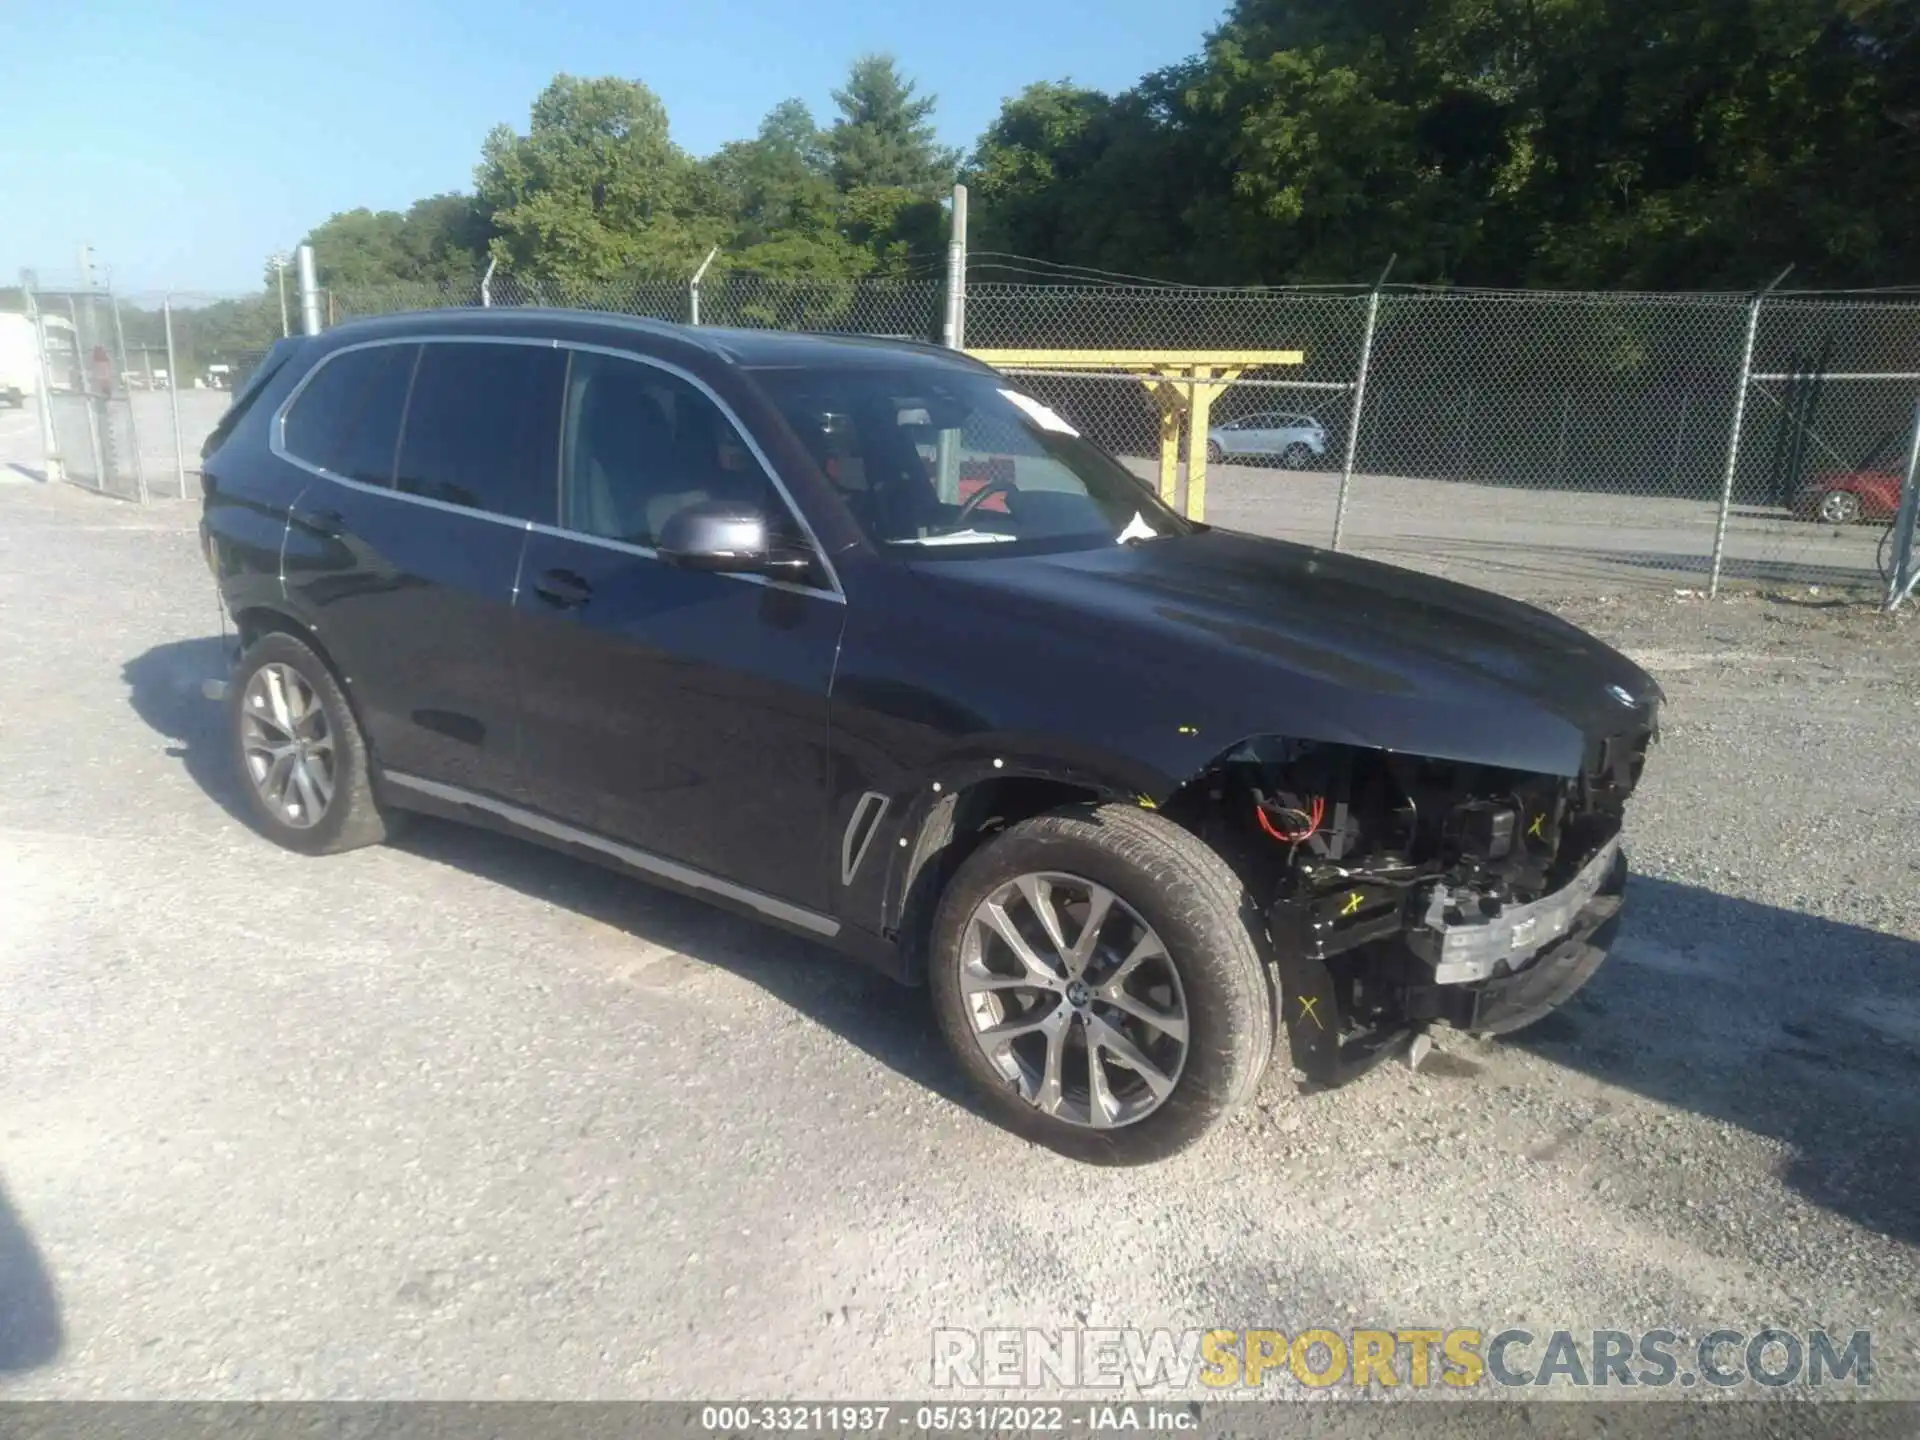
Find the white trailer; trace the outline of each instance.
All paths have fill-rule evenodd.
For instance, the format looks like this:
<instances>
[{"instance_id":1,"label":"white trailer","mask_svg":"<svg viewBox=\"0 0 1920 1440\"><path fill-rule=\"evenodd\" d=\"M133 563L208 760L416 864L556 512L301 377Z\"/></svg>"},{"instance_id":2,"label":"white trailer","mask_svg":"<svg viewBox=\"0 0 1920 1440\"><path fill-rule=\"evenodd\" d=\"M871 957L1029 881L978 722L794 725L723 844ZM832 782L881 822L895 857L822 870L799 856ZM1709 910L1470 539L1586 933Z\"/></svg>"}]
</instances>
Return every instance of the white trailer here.
<instances>
[{"instance_id":1,"label":"white trailer","mask_svg":"<svg viewBox=\"0 0 1920 1440\"><path fill-rule=\"evenodd\" d=\"M0 404L23 405L40 391L40 371L35 332L31 321L24 314L0 313Z\"/></svg>"}]
</instances>

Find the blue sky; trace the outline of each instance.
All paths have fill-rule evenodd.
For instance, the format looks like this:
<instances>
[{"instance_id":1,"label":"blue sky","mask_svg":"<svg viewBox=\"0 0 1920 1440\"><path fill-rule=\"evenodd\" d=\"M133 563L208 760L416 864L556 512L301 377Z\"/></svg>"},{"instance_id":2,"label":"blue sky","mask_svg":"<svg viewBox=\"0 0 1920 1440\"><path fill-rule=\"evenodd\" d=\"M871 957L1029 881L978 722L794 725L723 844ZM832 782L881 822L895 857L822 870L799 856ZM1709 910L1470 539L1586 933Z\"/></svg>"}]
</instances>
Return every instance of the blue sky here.
<instances>
[{"instance_id":1,"label":"blue sky","mask_svg":"<svg viewBox=\"0 0 1920 1440\"><path fill-rule=\"evenodd\" d=\"M61 5L0 3L6 119L0 161L0 283L11 283L22 265L71 276L85 241L122 291L237 291L257 285L264 257L341 208L400 208L424 194L469 187L484 133L500 121L524 128L531 99L557 71L643 79L666 103L677 142L700 155L751 132L771 105L796 94L823 120L832 114L830 94L858 53L888 50L938 103L937 124L946 143L968 147L1005 98L1033 80L1066 78L1110 91L1196 51L1224 13L1226 0L966 0L960 4L887 4L882 0L389 0L329 0L287 5L196 0L107 0Z\"/></svg>"}]
</instances>

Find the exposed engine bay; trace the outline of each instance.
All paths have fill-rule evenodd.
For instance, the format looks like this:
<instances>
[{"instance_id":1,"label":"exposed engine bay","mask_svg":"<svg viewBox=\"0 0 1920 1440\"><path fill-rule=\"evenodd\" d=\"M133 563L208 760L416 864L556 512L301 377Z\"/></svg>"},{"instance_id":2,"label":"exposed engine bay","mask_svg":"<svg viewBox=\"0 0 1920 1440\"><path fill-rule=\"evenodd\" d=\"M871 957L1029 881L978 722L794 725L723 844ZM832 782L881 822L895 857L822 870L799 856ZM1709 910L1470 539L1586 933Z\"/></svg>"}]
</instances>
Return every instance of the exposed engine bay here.
<instances>
[{"instance_id":1,"label":"exposed engine bay","mask_svg":"<svg viewBox=\"0 0 1920 1440\"><path fill-rule=\"evenodd\" d=\"M1620 843L1625 805L1639 780L1655 730L1650 718L1639 727L1592 743L1580 776L1542 775L1342 745L1264 737L1229 751L1179 798L1194 809L1185 818L1233 865L1264 912L1296 1065L1312 1080L1338 1084L1434 1022L1491 1034L1528 1024L1572 994L1603 958L1625 875Z\"/></svg>"}]
</instances>

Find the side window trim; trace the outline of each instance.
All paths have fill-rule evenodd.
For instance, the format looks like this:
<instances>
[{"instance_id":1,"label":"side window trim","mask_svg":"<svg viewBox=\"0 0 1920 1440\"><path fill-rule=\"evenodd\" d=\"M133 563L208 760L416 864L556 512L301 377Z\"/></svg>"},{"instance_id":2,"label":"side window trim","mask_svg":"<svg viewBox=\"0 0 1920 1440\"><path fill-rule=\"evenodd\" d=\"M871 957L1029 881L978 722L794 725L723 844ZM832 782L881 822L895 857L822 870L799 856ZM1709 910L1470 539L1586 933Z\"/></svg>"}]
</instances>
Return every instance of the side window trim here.
<instances>
[{"instance_id":1,"label":"side window trim","mask_svg":"<svg viewBox=\"0 0 1920 1440\"><path fill-rule=\"evenodd\" d=\"M379 346L412 345L420 347L409 381L396 447L395 466L397 472L398 445L403 443L414 381L427 343L513 344L569 351L567 373L570 378L573 353L593 353L646 365L685 381L712 403L757 464L806 540L829 582L829 589L752 574L724 574L724 578L803 593L845 604L844 587L824 546L763 449L730 405L701 378L669 361L627 349L591 343L495 334L457 335L416 334L361 341L332 350L308 370L276 409L269 428L269 450L278 458L334 483L393 499L658 560L657 550L570 529L473 509L387 487L374 486L324 469L288 452L283 441L286 416L315 376L338 356ZM559 462L565 441L565 404L556 431L556 514L564 515L565 468Z\"/></svg>"}]
</instances>

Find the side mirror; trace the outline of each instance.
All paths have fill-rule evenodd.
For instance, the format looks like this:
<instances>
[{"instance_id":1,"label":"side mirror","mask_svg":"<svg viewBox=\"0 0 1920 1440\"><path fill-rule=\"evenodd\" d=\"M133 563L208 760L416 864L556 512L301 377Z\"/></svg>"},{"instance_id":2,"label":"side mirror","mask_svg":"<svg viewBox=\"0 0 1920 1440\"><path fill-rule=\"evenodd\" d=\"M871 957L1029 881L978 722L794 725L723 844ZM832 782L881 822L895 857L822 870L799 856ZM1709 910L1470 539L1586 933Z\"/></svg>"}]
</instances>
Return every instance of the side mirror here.
<instances>
[{"instance_id":1,"label":"side mirror","mask_svg":"<svg viewBox=\"0 0 1920 1440\"><path fill-rule=\"evenodd\" d=\"M723 573L800 574L808 567L805 558L775 556L766 515L749 505L706 500L675 512L664 524L655 549L664 561L682 568Z\"/></svg>"}]
</instances>

